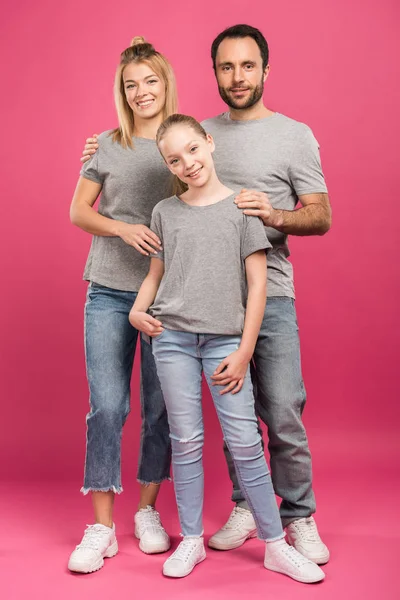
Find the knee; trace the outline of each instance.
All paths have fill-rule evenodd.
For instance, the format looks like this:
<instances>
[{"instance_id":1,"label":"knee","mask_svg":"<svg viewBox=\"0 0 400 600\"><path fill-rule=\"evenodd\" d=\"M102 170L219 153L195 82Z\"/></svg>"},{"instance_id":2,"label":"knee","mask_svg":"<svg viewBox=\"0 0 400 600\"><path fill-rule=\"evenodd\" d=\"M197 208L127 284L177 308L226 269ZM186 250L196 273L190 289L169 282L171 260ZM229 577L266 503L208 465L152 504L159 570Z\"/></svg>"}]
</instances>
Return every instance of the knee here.
<instances>
[{"instance_id":1,"label":"knee","mask_svg":"<svg viewBox=\"0 0 400 600\"><path fill-rule=\"evenodd\" d=\"M261 438L256 426L250 430L241 432L240 436L234 436L234 437L227 435L225 438L225 442L234 460L249 460L257 458L263 455L263 451L261 442Z\"/></svg>"},{"instance_id":2,"label":"knee","mask_svg":"<svg viewBox=\"0 0 400 600\"><path fill-rule=\"evenodd\" d=\"M172 451L173 455L183 457L191 462L201 458L204 441L204 432L201 430L195 432L173 431L170 434Z\"/></svg>"},{"instance_id":3,"label":"knee","mask_svg":"<svg viewBox=\"0 0 400 600\"><path fill-rule=\"evenodd\" d=\"M130 411L129 404L117 404L110 402L103 402L94 408L92 407L87 419L88 425L92 422L105 427L114 427L123 426Z\"/></svg>"}]
</instances>

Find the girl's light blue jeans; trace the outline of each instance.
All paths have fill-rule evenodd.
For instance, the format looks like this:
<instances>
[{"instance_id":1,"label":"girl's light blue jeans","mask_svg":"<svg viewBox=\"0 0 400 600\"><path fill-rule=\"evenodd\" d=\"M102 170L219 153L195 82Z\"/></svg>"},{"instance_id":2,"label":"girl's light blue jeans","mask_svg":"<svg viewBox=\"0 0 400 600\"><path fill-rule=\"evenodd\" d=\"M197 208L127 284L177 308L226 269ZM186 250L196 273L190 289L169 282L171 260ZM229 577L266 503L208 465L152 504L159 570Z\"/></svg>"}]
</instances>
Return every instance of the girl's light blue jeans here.
<instances>
[{"instance_id":1,"label":"girl's light blue jeans","mask_svg":"<svg viewBox=\"0 0 400 600\"><path fill-rule=\"evenodd\" d=\"M256 419L252 386L249 369L240 393L220 395L221 387L211 385L211 376L221 361L238 348L241 340L240 336L226 336L207 334L196 334L165 329L161 334L152 340L153 352L167 409L172 449L172 460L175 491L183 536L200 536L203 532L202 514L204 481L202 462L202 453L204 434L201 394L202 371L204 373L211 392L225 441L231 453L242 490L255 519L259 538L270 541L284 537L270 475L264 455Z\"/></svg>"}]
</instances>

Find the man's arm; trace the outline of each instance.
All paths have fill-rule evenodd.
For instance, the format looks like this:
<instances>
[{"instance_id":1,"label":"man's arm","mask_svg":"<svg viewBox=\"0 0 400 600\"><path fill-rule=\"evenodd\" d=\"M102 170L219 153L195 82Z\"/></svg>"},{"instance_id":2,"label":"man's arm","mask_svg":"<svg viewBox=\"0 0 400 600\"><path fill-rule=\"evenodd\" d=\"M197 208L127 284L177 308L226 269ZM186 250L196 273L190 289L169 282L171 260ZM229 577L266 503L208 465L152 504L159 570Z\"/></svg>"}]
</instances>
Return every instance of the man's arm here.
<instances>
[{"instance_id":1,"label":"man's arm","mask_svg":"<svg viewBox=\"0 0 400 600\"><path fill-rule=\"evenodd\" d=\"M238 207L244 210L244 214L252 216L257 216L261 218L265 226L271 227L286 234L301 236L316 235L323 235L330 229L332 221L332 214L328 194L324 193L307 194L299 196L298 199L302 206L298 209L293 211L274 209L271 204L266 193L243 189L235 200Z\"/></svg>"}]
</instances>

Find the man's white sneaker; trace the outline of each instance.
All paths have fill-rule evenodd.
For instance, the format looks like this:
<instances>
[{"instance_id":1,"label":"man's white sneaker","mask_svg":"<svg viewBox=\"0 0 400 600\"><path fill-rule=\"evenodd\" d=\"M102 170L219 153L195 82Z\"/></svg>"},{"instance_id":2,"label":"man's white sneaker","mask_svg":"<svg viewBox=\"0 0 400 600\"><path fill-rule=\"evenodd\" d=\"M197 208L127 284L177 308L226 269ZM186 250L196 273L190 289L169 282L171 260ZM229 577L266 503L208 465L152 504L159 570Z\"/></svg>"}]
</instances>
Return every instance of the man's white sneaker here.
<instances>
[{"instance_id":1,"label":"man's white sneaker","mask_svg":"<svg viewBox=\"0 0 400 600\"><path fill-rule=\"evenodd\" d=\"M322 541L319 535L317 527L314 519L311 515L310 517L297 519L288 525L286 529L288 542L300 552L304 556L315 563L320 565L328 562L330 557L329 551L327 547Z\"/></svg>"},{"instance_id":2,"label":"man's white sneaker","mask_svg":"<svg viewBox=\"0 0 400 600\"><path fill-rule=\"evenodd\" d=\"M264 565L267 569L284 574L297 581L305 583L314 583L323 580L325 576L324 572L313 562L309 560L302 555L293 547L288 545L284 539L273 543L267 543L266 547Z\"/></svg>"},{"instance_id":3,"label":"man's white sneaker","mask_svg":"<svg viewBox=\"0 0 400 600\"><path fill-rule=\"evenodd\" d=\"M246 540L257 536L257 531L255 522L251 512L249 510L236 506L232 511L230 516L225 525L210 538L208 543L209 547L220 550L230 550L241 546Z\"/></svg>"},{"instance_id":4,"label":"man's white sneaker","mask_svg":"<svg viewBox=\"0 0 400 600\"><path fill-rule=\"evenodd\" d=\"M139 547L141 551L147 554L164 553L170 548L170 541L169 537L161 523L159 514L152 506L148 506L145 508L140 510L136 513L134 518L135 526L135 536L140 540Z\"/></svg>"},{"instance_id":5,"label":"man's white sneaker","mask_svg":"<svg viewBox=\"0 0 400 600\"><path fill-rule=\"evenodd\" d=\"M197 564L203 561L206 557L203 538L184 537L183 540L175 551L166 561L163 566L163 573L165 576L178 578L188 576Z\"/></svg>"},{"instance_id":6,"label":"man's white sneaker","mask_svg":"<svg viewBox=\"0 0 400 600\"><path fill-rule=\"evenodd\" d=\"M88 525L81 542L71 554L68 563L68 570L83 573L90 573L98 570L104 565L104 558L110 558L117 554L118 550L118 545L115 534L115 525L111 528L100 524Z\"/></svg>"}]
</instances>

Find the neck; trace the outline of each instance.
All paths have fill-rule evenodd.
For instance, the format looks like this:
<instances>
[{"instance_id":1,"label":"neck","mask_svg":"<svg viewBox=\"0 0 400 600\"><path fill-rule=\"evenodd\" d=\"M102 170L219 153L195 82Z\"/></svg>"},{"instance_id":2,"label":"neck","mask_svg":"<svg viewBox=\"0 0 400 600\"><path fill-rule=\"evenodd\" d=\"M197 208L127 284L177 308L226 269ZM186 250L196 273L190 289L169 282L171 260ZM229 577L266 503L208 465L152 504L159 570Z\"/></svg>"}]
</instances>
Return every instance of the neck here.
<instances>
[{"instance_id":1,"label":"neck","mask_svg":"<svg viewBox=\"0 0 400 600\"><path fill-rule=\"evenodd\" d=\"M157 131L159 127L163 121L163 117L162 113L161 113L150 119L141 119L135 117L133 133L134 137L139 137L151 139L155 139Z\"/></svg>"},{"instance_id":2,"label":"neck","mask_svg":"<svg viewBox=\"0 0 400 600\"><path fill-rule=\"evenodd\" d=\"M263 103L262 98L261 100L249 108L243 109L238 109L230 108L230 116L232 120L243 121L253 120L260 119L272 116L274 112L267 108Z\"/></svg>"},{"instance_id":3,"label":"neck","mask_svg":"<svg viewBox=\"0 0 400 600\"><path fill-rule=\"evenodd\" d=\"M222 183L218 178L214 169L208 181L201 187L190 187L180 198L191 205L204 206L216 203L230 195L233 191Z\"/></svg>"}]
</instances>

